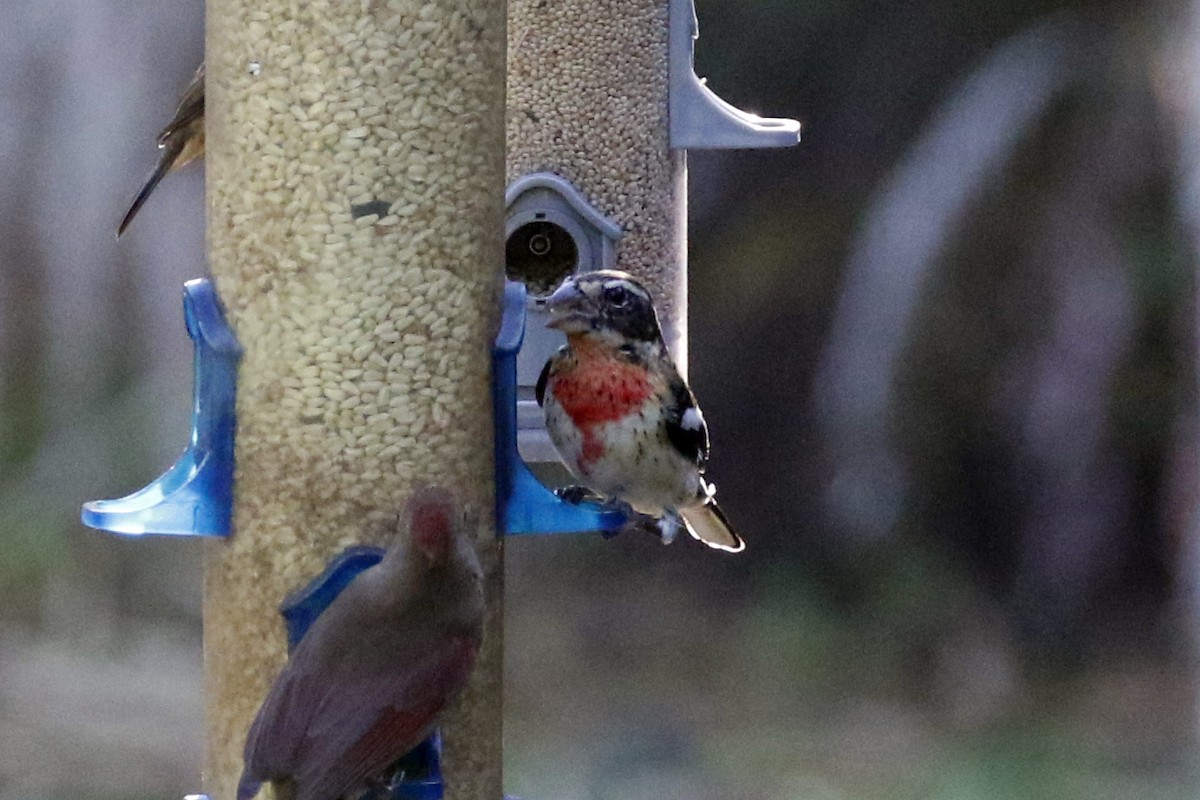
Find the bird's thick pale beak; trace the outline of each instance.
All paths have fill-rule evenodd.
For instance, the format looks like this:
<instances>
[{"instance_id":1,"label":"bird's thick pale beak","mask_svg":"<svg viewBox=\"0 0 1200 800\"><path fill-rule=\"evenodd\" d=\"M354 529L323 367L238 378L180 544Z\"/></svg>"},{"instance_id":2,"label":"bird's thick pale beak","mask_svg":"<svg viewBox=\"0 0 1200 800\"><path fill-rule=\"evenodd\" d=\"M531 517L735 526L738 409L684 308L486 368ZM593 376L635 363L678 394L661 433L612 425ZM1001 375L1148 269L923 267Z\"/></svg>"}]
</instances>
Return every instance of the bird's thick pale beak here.
<instances>
[{"instance_id":1,"label":"bird's thick pale beak","mask_svg":"<svg viewBox=\"0 0 1200 800\"><path fill-rule=\"evenodd\" d=\"M545 327L563 330L581 327L588 328L591 320L590 301L573 280L567 280L551 294L542 300L539 305L550 313L550 318Z\"/></svg>"}]
</instances>

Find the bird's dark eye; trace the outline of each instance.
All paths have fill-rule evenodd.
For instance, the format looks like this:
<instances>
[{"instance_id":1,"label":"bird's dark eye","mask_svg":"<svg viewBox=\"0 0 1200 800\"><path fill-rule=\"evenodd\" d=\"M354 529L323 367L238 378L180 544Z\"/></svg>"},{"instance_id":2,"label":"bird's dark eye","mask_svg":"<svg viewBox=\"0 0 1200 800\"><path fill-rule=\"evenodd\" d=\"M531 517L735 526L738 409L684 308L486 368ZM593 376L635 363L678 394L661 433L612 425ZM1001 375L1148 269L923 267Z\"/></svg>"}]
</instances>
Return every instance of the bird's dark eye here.
<instances>
[{"instance_id":1,"label":"bird's dark eye","mask_svg":"<svg viewBox=\"0 0 1200 800\"><path fill-rule=\"evenodd\" d=\"M630 292L623 286L615 285L604 288L602 295L604 302L611 307L622 308L628 304L630 297Z\"/></svg>"}]
</instances>

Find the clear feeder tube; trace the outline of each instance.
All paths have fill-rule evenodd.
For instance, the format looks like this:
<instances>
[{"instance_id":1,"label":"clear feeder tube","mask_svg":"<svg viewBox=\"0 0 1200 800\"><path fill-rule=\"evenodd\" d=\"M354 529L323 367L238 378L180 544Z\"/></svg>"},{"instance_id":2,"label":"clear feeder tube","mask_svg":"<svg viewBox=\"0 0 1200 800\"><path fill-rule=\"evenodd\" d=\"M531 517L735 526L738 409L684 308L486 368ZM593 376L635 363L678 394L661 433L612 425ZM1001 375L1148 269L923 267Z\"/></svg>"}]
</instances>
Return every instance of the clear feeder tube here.
<instances>
[{"instance_id":1,"label":"clear feeder tube","mask_svg":"<svg viewBox=\"0 0 1200 800\"><path fill-rule=\"evenodd\" d=\"M669 67L668 0L509 0L507 183L533 173L550 172L568 180L600 213L619 224L624 232L617 249L617 266L643 281L654 295L667 340L682 372L687 364L686 331L686 151L671 149L668 110Z\"/></svg>"},{"instance_id":2,"label":"clear feeder tube","mask_svg":"<svg viewBox=\"0 0 1200 800\"><path fill-rule=\"evenodd\" d=\"M245 351L239 371L234 532L228 542L210 542L205 580L206 791L216 800L233 800L247 728L286 654L280 602L349 544L382 544L413 484L429 481L450 487L481 521L479 543L488 576L488 617L483 650L467 693L444 724L446 797L455 800L495 800L501 796L502 552L494 536L490 349L498 318L503 225L505 40L504 0L306 0L209 0L207 10L208 238L211 269L228 317Z\"/></svg>"}]
</instances>

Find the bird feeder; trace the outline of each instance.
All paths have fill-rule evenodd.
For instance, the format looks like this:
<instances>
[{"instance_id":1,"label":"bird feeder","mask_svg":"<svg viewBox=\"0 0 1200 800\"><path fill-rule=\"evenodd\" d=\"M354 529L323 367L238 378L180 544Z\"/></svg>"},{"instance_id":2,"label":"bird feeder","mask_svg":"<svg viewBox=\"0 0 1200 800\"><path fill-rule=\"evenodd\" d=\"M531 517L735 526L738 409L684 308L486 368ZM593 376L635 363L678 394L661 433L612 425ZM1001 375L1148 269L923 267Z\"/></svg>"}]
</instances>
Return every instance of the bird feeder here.
<instances>
[{"instance_id":1,"label":"bird feeder","mask_svg":"<svg viewBox=\"0 0 1200 800\"><path fill-rule=\"evenodd\" d=\"M691 0L617 0L601 8L591 0L509 1L507 130L505 124L504 0L209 1L207 9L207 193L209 258L213 279L187 284L184 315L197 352L192 437L178 463L140 493L85 505L83 522L118 534L207 535L204 608L207 796L234 798L248 726L290 646L352 576L373 563L403 500L417 483L437 482L474 510L494 510L502 533L616 529L623 519L599 507L567 506L542 486L524 463L554 458L531 395L540 366L559 344L528 302L575 272L615 266L635 274L656 296L665 334L681 368L686 368L686 149L701 147L777 147L797 142L798 123L754 117L722 102L696 78L691 62L696 23ZM414 752L416 777L396 787L395 798L497 800L501 790L502 548L486 524L478 544L485 572L485 635L470 685L437 739Z\"/></svg>"},{"instance_id":2,"label":"bird feeder","mask_svg":"<svg viewBox=\"0 0 1200 800\"><path fill-rule=\"evenodd\" d=\"M506 276L525 284L532 299L546 293L571 274L604 268L627 270L654 294L666 341L683 375L687 366L686 150L694 149L786 147L798 143L799 123L790 119L762 118L735 108L718 97L695 75L693 53L698 27L692 0L622 0L600 6L590 0L509 0ZM531 307L525 343L518 357L518 414L520 453L529 462L557 462L532 392L543 363L566 341L560 332L545 330L543 312Z\"/></svg>"},{"instance_id":3,"label":"bird feeder","mask_svg":"<svg viewBox=\"0 0 1200 800\"><path fill-rule=\"evenodd\" d=\"M205 587L207 788L216 798L232 797L248 725L287 653L277 608L349 545L380 543L402 500L419 481L452 487L460 501L484 513L494 504L489 354L498 314L503 182L504 0L398 0L360 3L211 0L207 6L209 243L211 270L244 354L239 375L234 537L208 553ZM473 681L444 728L446 795L451 800L493 800L500 795L501 557L493 527L481 525L488 619Z\"/></svg>"},{"instance_id":4,"label":"bird feeder","mask_svg":"<svg viewBox=\"0 0 1200 800\"><path fill-rule=\"evenodd\" d=\"M191 446L177 466L145 490L122 500L88 504L83 521L117 533L213 533L206 553L204 602L206 735L205 792L221 800L234 798L248 726L288 651L281 605L352 546L381 544L412 486L425 482L451 487L461 503L480 512L488 619L472 681L444 729L445 796L453 800L500 798L501 553L489 512L494 506L490 350L498 318L503 215L504 0L397 0L361 3L210 0L207 7L207 196L209 260L214 285L203 284L203 314L188 317L197 348L197 402ZM229 325L214 339L206 322L216 308ZM219 369L236 370L236 408L232 381L210 385Z\"/></svg>"}]
</instances>

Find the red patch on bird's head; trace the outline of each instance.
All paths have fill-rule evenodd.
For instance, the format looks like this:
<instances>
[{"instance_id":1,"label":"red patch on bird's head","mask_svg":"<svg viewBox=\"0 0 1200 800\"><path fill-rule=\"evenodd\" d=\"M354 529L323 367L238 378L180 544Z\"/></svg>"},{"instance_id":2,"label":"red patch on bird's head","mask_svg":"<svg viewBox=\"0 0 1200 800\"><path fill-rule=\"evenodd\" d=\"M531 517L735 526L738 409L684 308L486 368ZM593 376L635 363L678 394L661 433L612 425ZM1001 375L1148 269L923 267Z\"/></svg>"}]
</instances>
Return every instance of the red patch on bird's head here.
<instances>
[{"instance_id":1,"label":"red patch on bird's head","mask_svg":"<svg viewBox=\"0 0 1200 800\"><path fill-rule=\"evenodd\" d=\"M434 561L440 561L447 557L451 549L455 529L453 499L448 491L434 487L426 487L416 491L410 501L410 523L413 544L423 553Z\"/></svg>"}]
</instances>

